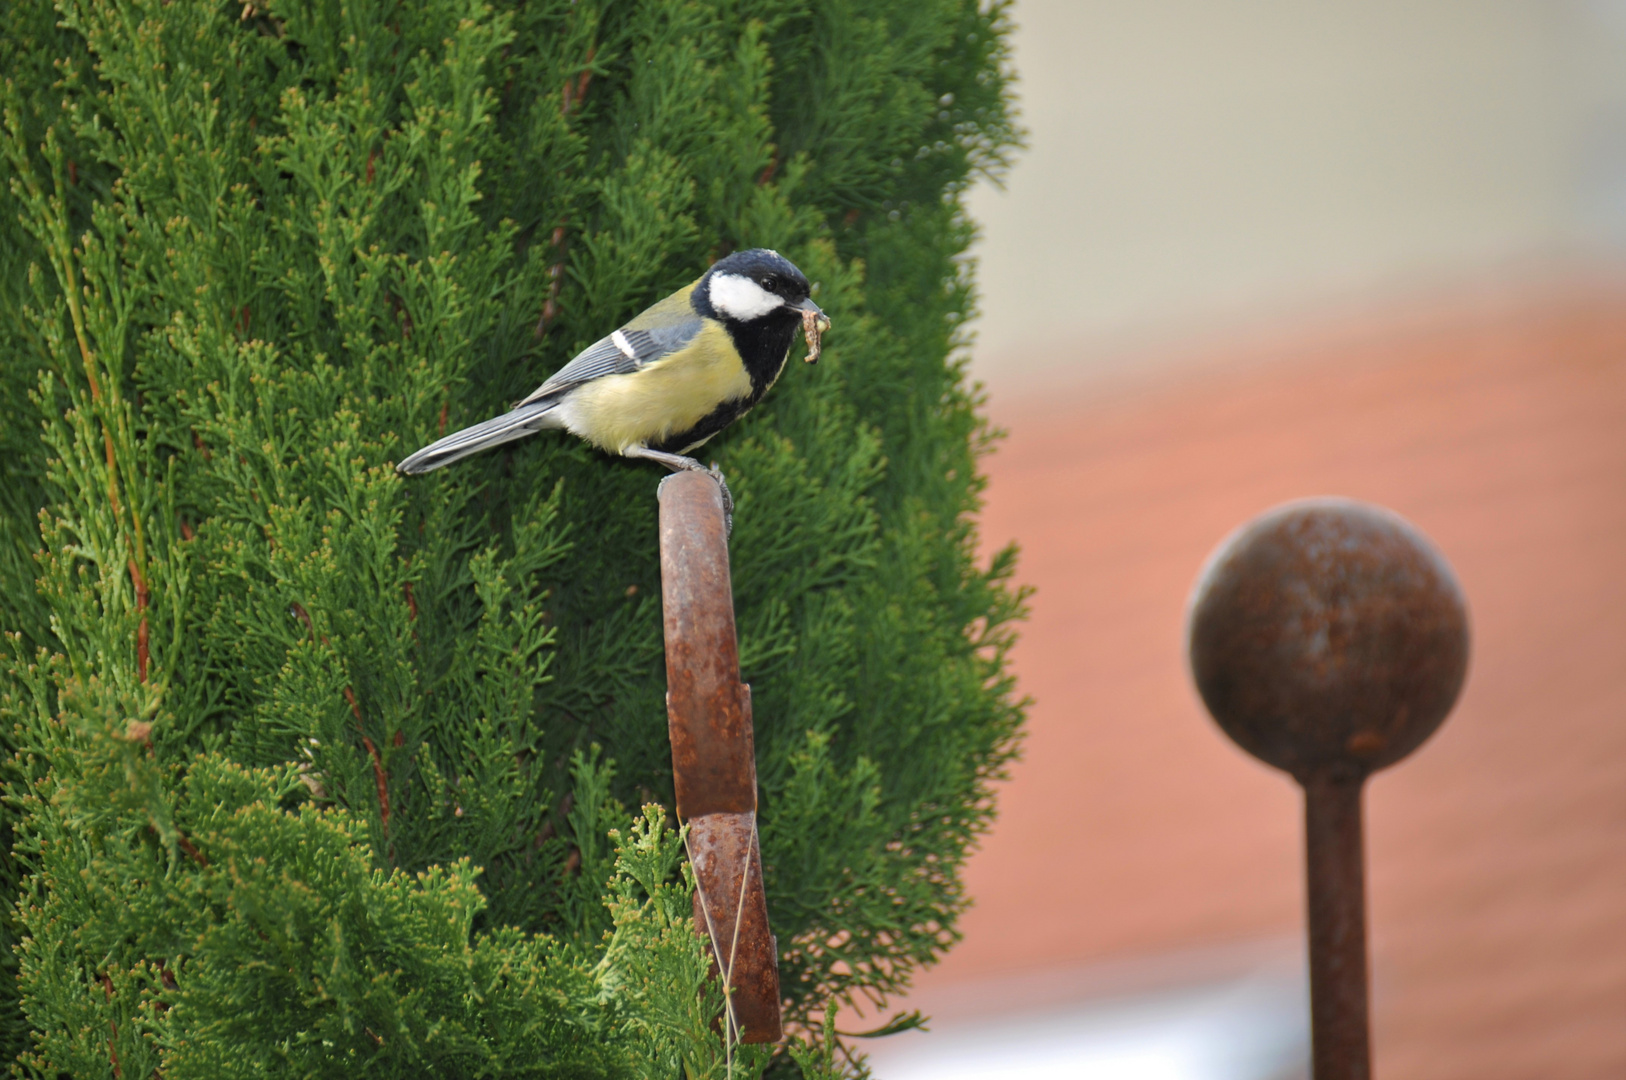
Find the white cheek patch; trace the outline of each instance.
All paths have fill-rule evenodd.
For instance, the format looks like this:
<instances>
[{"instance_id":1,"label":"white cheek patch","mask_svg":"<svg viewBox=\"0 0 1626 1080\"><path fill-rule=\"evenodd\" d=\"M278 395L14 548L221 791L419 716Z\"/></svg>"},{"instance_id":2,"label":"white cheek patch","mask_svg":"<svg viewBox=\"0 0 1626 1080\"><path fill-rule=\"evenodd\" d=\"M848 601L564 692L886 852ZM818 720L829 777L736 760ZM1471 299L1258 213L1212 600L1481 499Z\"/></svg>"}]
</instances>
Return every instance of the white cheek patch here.
<instances>
[{"instance_id":1,"label":"white cheek patch","mask_svg":"<svg viewBox=\"0 0 1626 1080\"><path fill-rule=\"evenodd\" d=\"M723 315L742 321L748 321L765 315L781 306L783 302L781 298L764 289L751 279L740 275L724 273L714 275L710 281L708 297L713 308Z\"/></svg>"}]
</instances>

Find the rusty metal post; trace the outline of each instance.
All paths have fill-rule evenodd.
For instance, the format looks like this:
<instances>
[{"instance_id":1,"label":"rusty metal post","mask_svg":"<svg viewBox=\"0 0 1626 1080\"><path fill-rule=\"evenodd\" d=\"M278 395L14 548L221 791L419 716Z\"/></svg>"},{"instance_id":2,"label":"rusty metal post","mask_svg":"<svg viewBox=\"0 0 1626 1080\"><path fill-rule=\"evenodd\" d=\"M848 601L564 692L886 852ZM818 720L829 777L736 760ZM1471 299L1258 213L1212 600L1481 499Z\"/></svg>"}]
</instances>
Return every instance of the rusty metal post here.
<instances>
[{"instance_id":1,"label":"rusty metal post","mask_svg":"<svg viewBox=\"0 0 1626 1080\"><path fill-rule=\"evenodd\" d=\"M1404 758L1433 733L1451 710L1465 678L1469 649L1466 607L1457 580L1443 556L1408 522L1382 508L1343 499L1312 499L1286 504L1256 518L1224 541L1205 565L1193 593L1188 624L1190 667L1201 698L1221 728L1250 754L1291 774L1304 789L1313 1080L1368 1080L1371 1074L1361 798L1366 776Z\"/></svg>"},{"instance_id":2,"label":"rusty metal post","mask_svg":"<svg viewBox=\"0 0 1626 1080\"><path fill-rule=\"evenodd\" d=\"M775 1042L782 1036L776 944L769 928L756 826L756 784L750 689L740 681L724 508L719 484L706 473L690 471L672 474L659 485L660 539L668 708L678 818L689 826L689 855L696 877L695 917L698 930L711 942L714 964L729 990L726 1014L731 1037L750 1043Z\"/></svg>"},{"instance_id":3,"label":"rusty metal post","mask_svg":"<svg viewBox=\"0 0 1626 1080\"><path fill-rule=\"evenodd\" d=\"M1362 807L1363 777L1319 773L1304 781L1308 925L1311 933L1310 970L1315 1078L1369 1077L1369 1017Z\"/></svg>"}]
</instances>

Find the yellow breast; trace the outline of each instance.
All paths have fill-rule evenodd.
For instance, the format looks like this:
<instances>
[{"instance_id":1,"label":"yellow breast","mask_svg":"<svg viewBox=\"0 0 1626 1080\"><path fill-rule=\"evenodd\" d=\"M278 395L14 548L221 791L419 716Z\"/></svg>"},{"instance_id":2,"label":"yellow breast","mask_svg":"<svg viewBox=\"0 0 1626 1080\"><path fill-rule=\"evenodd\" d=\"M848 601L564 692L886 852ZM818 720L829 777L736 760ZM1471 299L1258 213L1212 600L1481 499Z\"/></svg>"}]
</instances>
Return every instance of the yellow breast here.
<instances>
[{"instance_id":1,"label":"yellow breast","mask_svg":"<svg viewBox=\"0 0 1626 1080\"><path fill-rule=\"evenodd\" d=\"M751 381L723 326L709 322L688 346L635 372L601 377L572 391L562 412L567 429L607 451L619 454L634 446L663 442L669 436L691 429L720 404L750 395Z\"/></svg>"}]
</instances>

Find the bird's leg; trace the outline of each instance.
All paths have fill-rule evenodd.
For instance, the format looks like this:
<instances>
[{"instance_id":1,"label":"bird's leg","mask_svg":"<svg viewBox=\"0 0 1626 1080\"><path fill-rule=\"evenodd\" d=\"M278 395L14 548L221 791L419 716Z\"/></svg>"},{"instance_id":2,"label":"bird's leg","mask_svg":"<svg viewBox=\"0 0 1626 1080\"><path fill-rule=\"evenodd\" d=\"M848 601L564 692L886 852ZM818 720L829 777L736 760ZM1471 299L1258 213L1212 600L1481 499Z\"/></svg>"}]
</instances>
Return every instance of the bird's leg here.
<instances>
[{"instance_id":1,"label":"bird's leg","mask_svg":"<svg viewBox=\"0 0 1626 1080\"><path fill-rule=\"evenodd\" d=\"M720 470L714 465L709 468L693 458L638 446L634 446L624 451L622 456L651 460L666 466L674 472L687 471L697 471L709 473L720 487L725 515L725 536L731 536L734 505L731 493Z\"/></svg>"},{"instance_id":2,"label":"bird's leg","mask_svg":"<svg viewBox=\"0 0 1626 1080\"><path fill-rule=\"evenodd\" d=\"M623 451L623 456L651 460L666 466L674 472L685 471L716 471L710 470L696 459L676 454L655 450L641 446L632 446Z\"/></svg>"}]
</instances>

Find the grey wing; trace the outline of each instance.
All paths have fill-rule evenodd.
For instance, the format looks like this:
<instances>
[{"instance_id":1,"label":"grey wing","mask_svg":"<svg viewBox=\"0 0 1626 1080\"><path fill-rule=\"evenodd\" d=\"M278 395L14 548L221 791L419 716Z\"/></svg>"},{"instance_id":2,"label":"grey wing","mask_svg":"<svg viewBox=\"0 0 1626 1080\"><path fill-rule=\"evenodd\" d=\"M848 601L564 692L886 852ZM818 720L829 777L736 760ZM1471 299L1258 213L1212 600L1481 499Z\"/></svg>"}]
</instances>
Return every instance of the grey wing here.
<instances>
[{"instance_id":1,"label":"grey wing","mask_svg":"<svg viewBox=\"0 0 1626 1080\"><path fill-rule=\"evenodd\" d=\"M609 375L631 373L682 348L691 342L704 326L701 318L690 309L684 317L649 325L648 313L585 349L515 407L552 397L583 383Z\"/></svg>"}]
</instances>

